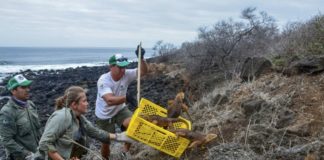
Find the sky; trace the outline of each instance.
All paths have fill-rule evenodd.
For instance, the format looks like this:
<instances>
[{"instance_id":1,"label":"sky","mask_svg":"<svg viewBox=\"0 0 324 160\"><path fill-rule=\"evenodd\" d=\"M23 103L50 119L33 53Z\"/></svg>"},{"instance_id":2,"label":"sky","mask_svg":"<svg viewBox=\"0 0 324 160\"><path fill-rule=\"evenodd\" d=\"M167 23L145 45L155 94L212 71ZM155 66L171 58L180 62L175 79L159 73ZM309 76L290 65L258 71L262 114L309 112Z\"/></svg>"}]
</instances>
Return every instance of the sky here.
<instances>
[{"instance_id":1,"label":"sky","mask_svg":"<svg viewBox=\"0 0 324 160\"><path fill-rule=\"evenodd\" d=\"M156 42L160 40L179 46L184 42L189 42L197 40L198 34L198 27L211 26L221 20L225 20L229 18L238 19L242 10L247 7L256 7L258 11L264 11L274 18L279 27L281 27L290 22L301 21L306 21L318 14L324 14L324 0L273 0L269 1L255 0L179 0L172 1L161 0L0 0L0 46L48 47L133 47L142 42L144 47L153 47Z\"/></svg>"}]
</instances>

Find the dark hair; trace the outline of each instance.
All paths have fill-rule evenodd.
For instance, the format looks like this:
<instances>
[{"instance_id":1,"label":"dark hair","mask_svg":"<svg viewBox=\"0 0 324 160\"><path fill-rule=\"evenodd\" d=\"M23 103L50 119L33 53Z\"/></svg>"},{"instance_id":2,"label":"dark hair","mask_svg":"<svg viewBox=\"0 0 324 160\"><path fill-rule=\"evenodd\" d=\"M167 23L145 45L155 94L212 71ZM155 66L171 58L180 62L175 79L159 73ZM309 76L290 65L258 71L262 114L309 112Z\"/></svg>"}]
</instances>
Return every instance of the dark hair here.
<instances>
[{"instance_id":1,"label":"dark hair","mask_svg":"<svg viewBox=\"0 0 324 160\"><path fill-rule=\"evenodd\" d=\"M82 87L76 86L72 86L65 90L64 94L65 95L60 97L55 100L55 110L59 110L63 108L64 107L69 106L74 102L78 102L80 99L81 98L80 93L86 92Z\"/></svg>"}]
</instances>

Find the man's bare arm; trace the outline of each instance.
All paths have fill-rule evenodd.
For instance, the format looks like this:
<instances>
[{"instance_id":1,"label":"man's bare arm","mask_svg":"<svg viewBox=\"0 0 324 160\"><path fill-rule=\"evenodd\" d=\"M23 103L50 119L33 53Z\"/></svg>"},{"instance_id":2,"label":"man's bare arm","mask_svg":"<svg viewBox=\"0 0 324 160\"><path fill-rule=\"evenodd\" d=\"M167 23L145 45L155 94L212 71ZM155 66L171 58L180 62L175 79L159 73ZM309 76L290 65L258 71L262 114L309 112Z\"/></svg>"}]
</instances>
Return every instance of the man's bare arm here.
<instances>
[{"instance_id":1,"label":"man's bare arm","mask_svg":"<svg viewBox=\"0 0 324 160\"><path fill-rule=\"evenodd\" d=\"M148 71L148 67L147 63L143 58L141 61L141 76L144 76Z\"/></svg>"},{"instance_id":2,"label":"man's bare arm","mask_svg":"<svg viewBox=\"0 0 324 160\"><path fill-rule=\"evenodd\" d=\"M104 100L109 106L118 105L126 102L126 96L116 96L112 94L114 93L110 93L103 95L102 99L103 98Z\"/></svg>"}]
</instances>

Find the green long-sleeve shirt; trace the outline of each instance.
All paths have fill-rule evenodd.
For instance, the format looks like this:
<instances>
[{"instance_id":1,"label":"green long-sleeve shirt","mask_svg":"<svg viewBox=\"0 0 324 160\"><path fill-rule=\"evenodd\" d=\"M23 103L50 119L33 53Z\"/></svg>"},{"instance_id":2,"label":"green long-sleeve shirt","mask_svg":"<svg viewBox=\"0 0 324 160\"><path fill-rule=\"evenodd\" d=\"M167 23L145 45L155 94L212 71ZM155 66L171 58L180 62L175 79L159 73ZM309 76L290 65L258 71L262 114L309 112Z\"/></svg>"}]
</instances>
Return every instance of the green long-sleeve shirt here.
<instances>
[{"instance_id":1,"label":"green long-sleeve shirt","mask_svg":"<svg viewBox=\"0 0 324 160\"><path fill-rule=\"evenodd\" d=\"M94 138L106 143L110 143L109 134L105 131L100 129L93 126L82 114L79 118L79 124L77 118L71 109L65 107L60 110L54 112L49 118L46 124L44 132L39 143L39 151L38 155L47 156L48 152L57 152L65 159L69 159L70 157L73 146L71 140L82 139L87 144L87 136ZM78 135L80 127L85 131L85 135L80 135L82 136Z\"/></svg>"},{"instance_id":2,"label":"green long-sleeve shirt","mask_svg":"<svg viewBox=\"0 0 324 160\"><path fill-rule=\"evenodd\" d=\"M37 150L38 142L41 136L40 128L41 128L37 112L34 105L31 101L27 101L27 107L22 107L18 105L11 99L3 106L0 112L0 142L4 147L8 158L9 156L14 159L23 159L30 152L36 152Z\"/></svg>"}]
</instances>

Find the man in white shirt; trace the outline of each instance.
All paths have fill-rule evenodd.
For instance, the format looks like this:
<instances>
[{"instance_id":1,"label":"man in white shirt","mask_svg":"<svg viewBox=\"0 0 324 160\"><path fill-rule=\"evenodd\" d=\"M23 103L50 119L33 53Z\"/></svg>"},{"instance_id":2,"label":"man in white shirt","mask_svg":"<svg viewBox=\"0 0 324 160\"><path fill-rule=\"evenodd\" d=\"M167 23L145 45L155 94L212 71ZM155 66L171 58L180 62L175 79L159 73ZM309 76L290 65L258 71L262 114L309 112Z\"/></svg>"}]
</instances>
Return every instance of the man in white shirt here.
<instances>
[{"instance_id":1,"label":"man in white shirt","mask_svg":"<svg viewBox=\"0 0 324 160\"><path fill-rule=\"evenodd\" d=\"M97 125L102 129L107 131L111 133L115 133L115 124L127 128L129 124L132 114L132 112L126 107L125 103L127 100L126 96L128 85L137 78L137 68L133 69L125 69L129 63L127 59L120 54L116 54L109 58L109 67L110 71L100 76L97 85L98 90L96 102L95 114L97 118ZM144 59L145 50L141 48L141 76L145 75L148 70L147 64ZM104 158L109 159L110 151L109 144L102 143L101 149L101 153ZM130 143L125 143L122 153L126 153L130 147ZM138 47L135 52L138 57Z\"/></svg>"}]
</instances>

